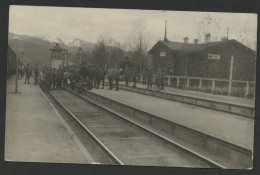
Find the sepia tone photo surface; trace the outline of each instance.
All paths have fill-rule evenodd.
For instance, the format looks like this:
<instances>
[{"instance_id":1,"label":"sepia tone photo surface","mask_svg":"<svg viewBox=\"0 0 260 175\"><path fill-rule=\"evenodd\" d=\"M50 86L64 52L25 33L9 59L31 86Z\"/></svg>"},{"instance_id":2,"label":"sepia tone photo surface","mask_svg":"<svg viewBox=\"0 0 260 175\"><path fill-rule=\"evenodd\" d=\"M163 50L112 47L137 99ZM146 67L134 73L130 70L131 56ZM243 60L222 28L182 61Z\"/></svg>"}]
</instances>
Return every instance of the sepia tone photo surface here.
<instances>
[{"instance_id":1,"label":"sepia tone photo surface","mask_svg":"<svg viewBox=\"0 0 260 175\"><path fill-rule=\"evenodd\" d=\"M257 14L247 13L200 12L178 11L114 9L35 6L10 6L9 21L7 67L5 144L4 157L6 161L89 164L152 166L232 169L253 169L253 159L255 104L256 62L257 34Z\"/></svg>"}]
</instances>

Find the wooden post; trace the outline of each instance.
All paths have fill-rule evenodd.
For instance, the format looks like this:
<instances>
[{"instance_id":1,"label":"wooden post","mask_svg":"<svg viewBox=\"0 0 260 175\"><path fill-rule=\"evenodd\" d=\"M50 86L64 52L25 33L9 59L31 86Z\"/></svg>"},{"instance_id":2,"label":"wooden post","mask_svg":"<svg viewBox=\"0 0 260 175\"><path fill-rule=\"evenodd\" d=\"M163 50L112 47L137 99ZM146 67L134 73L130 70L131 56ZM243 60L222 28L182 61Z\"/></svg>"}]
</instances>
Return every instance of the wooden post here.
<instances>
[{"instance_id":1,"label":"wooden post","mask_svg":"<svg viewBox=\"0 0 260 175\"><path fill-rule=\"evenodd\" d=\"M179 87L179 77L177 77L177 87Z\"/></svg>"},{"instance_id":2,"label":"wooden post","mask_svg":"<svg viewBox=\"0 0 260 175\"><path fill-rule=\"evenodd\" d=\"M15 59L16 62L15 67L16 73L15 86L15 93L18 93L18 52L16 55L16 61Z\"/></svg>"},{"instance_id":3,"label":"wooden post","mask_svg":"<svg viewBox=\"0 0 260 175\"><path fill-rule=\"evenodd\" d=\"M168 76L168 86L170 86L170 82L171 78L172 77Z\"/></svg>"},{"instance_id":4,"label":"wooden post","mask_svg":"<svg viewBox=\"0 0 260 175\"><path fill-rule=\"evenodd\" d=\"M246 99L249 93L249 81L246 82L246 88L245 97Z\"/></svg>"},{"instance_id":5,"label":"wooden post","mask_svg":"<svg viewBox=\"0 0 260 175\"><path fill-rule=\"evenodd\" d=\"M215 80L213 78L212 83L212 89L211 90L213 95L215 88Z\"/></svg>"},{"instance_id":6,"label":"wooden post","mask_svg":"<svg viewBox=\"0 0 260 175\"><path fill-rule=\"evenodd\" d=\"M229 83L228 96L232 95L231 94L232 87L232 83L233 69L234 56L232 54L231 59L230 70Z\"/></svg>"},{"instance_id":7,"label":"wooden post","mask_svg":"<svg viewBox=\"0 0 260 175\"><path fill-rule=\"evenodd\" d=\"M190 80L188 77L187 80L186 88L189 88L189 84Z\"/></svg>"},{"instance_id":8,"label":"wooden post","mask_svg":"<svg viewBox=\"0 0 260 175\"><path fill-rule=\"evenodd\" d=\"M201 77L199 80L199 89L201 92L202 81Z\"/></svg>"}]
</instances>

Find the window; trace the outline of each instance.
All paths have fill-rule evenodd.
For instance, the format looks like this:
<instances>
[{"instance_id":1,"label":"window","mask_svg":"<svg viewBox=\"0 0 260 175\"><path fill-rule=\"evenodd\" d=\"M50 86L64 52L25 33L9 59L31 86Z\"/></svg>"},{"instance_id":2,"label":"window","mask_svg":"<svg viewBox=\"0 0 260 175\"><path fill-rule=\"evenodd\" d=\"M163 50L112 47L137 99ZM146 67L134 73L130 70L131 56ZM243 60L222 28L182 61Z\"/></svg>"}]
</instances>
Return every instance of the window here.
<instances>
[{"instance_id":1,"label":"window","mask_svg":"<svg viewBox=\"0 0 260 175\"><path fill-rule=\"evenodd\" d=\"M160 52L160 57L165 57L166 56L166 52Z\"/></svg>"}]
</instances>

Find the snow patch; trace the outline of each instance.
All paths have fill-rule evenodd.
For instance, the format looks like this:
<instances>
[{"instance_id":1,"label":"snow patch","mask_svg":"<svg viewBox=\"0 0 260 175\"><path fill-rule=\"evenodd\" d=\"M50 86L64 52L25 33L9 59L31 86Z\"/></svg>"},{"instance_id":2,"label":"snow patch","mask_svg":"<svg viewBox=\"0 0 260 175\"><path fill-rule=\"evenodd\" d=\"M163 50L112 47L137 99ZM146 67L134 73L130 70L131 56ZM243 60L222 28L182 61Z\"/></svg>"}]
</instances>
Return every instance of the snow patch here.
<instances>
[{"instance_id":1,"label":"snow patch","mask_svg":"<svg viewBox=\"0 0 260 175\"><path fill-rule=\"evenodd\" d=\"M9 39L15 39L22 40L21 37L20 37L16 35L13 37Z\"/></svg>"}]
</instances>

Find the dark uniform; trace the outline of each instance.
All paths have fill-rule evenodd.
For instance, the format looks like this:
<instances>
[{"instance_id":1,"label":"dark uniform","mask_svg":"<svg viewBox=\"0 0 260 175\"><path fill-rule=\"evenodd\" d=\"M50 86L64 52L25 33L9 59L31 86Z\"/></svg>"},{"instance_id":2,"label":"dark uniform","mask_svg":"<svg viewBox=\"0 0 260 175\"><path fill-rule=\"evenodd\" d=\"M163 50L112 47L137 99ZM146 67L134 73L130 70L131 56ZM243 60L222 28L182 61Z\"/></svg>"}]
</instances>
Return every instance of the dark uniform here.
<instances>
[{"instance_id":1,"label":"dark uniform","mask_svg":"<svg viewBox=\"0 0 260 175\"><path fill-rule=\"evenodd\" d=\"M134 68L132 72L133 88L134 87L136 87L137 75L137 70Z\"/></svg>"},{"instance_id":2,"label":"dark uniform","mask_svg":"<svg viewBox=\"0 0 260 175\"><path fill-rule=\"evenodd\" d=\"M156 72L155 82L156 82L157 89L156 89L158 92L160 85L160 80L161 74L159 70Z\"/></svg>"},{"instance_id":3,"label":"dark uniform","mask_svg":"<svg viewBox=\"0 0 260 175\"><path fill-rule=\"evenodd\" d=\"M113 88L113 82L114 76L114 72L113 68L109 68L107 72L107 75L109 83L109 90L112 90Z\"/></svg>"},{"instance_id":4,"label":"dark uniform","mask_svg":"<svg viewBox=\"0 0 260 175\"><path fill-rule=\"evenodd\" d=\"M52 72L52 89L55 90L57 85L57 72L58 71L54 70Z\"/></svg>"},{"instance_id":5,"label":"dark uniform","mask_svg":"<svg viewBox=\"0 0 260 175\"><path fill-rule=\"evenodd\" d=\"M128 86L128 83L131 77L131 73L129 67L126 67L124 71L124 77L126 82L126 86Z\"/></svg>"},{"instance_id":6,"label":"dark uniform","mask_svg":"<svg viewBox=\"0 0 260 175\"><path fill-rule=\"evenodd\" d=\"M25 69L26 76L25 79L25 85L26 83L30 84L30 82L29 82L32 72L32 71L29 64L28 63Z\"/></svg>"},{"instance_id":7,"label":"dark uniform","mask_svg":"<svg viewBox=\"0 0 260 175\"><path fill-rule=\"evenodd\" d=\"M60 68L59 67L57 74L57 89L61 89L62 85L63 74L63 70Z\"/></svg>"},{"instance_id":8,"label":"dark uniform","mask_svg":"<svg viewBox=\"0 0 260 175\"><path fill-rule=\"evenodd\" d=\"M147 76L146 79L147 77L147 82L148 84L147 89L152 89L153 79L153 75L151 70L148 70L147 72Z\"/></svg>"},{"instance_id":9,"label":"dark uniform","mask_svg":"<svg viewBox=\"0 0 260 175\"><path fill-rule=\"evenodd\" d=\"M161 69L160 74L160 80L161 90L164 90L164 78L165 74L164 76L164 71L165 70Z\"/></svg>"},{"instance_id":10,"label":"dark uniform","mask_svg":"<svg viewBox=\"0 0 260 175\"><path fill-rule=\"evenodd\" d=\"M102 81L102 89L104 89L104 85L106 72L105 69L100 68L99 71L99 81L98 88L99 86L99 85Z\"/></svg>"},{"instance_id":11,"label":"dark uniform","mask_svg":"<svg viewBox=\"0 0 260 175\"><path fill-rule=\"evenodd\" d=\"M34 70L35 76L35 84L36 86L37 82L39 75L39 71L38 64L36 64L36 66Z\"/></svg>"},{"instance_id":12,"label":"dark uniform","mask_svg":"<svg viewBox=\"0 0 260 175\"><path fill-rule=\"evenodd\" d=\"M94 88L98 88L96 89L100 88L98 87L99 83L99 71L98 67L94 67L93 72L94 87Z\"/></svg>"},{"instance_id":13,"label":"dark uniform","mask_svg":"<svg viewBox=\"0 0 260 175\"><path fill-rule=\"evenodd\" d=\"M93 85L94 72L92 65L91 67L90 65L88 71L89 69L89 82L90 80Z\"/></svg>"},{"instance_id":14,"label":"dark uniform","mask_svg":"<svg viewBox=\"0 0 260 175\"><path fill-rule=\"evenodd\" d=\"M115 90L118 91L118 86L120 74L120 72L118 68L115 68L114 71L114 77L116 84Z\"/></svg>"},{"instance_id":15,"label":"dark uniform","mask_svg":"<svg viewBox=\"0 0 260 175\"><path fill-rule=\"evenodd\" d=\"M47 83L46 81L48 89L49 90L51 90L52 80L52 69L50 68L47 73Z\"/></svg>"}]
</instances>

